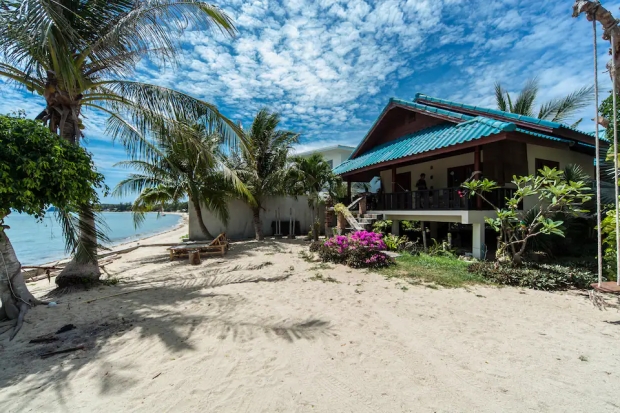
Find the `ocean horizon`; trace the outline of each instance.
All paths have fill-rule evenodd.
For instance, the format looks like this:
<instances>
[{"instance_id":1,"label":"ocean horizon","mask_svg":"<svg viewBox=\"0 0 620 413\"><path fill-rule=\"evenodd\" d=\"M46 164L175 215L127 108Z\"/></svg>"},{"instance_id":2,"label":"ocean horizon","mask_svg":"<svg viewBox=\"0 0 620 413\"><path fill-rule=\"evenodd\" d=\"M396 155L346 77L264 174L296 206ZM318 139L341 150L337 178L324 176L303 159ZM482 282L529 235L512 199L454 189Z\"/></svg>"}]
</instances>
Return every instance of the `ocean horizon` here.
<instances>
[{"instance_id":1,"label":"ocean horizon","mask_svg":"<svg viewBox=\"0 0 620 413\"><path fill-rule=\"evenodd\" d=\"M69 254L65 253L64 241L60 227L53 213L49 212L41 223L33 217L25 214L12 213L5 218L5 225L11 226L7 233L19 260L24 265L36 265L67 258ZM181 223L182 219L181 215L170 213L163 214L158 217L156 212L146 214L146 218L140 227L134 228L131 212L103 212L99 213L108 227L107 235L110 240L105 246L109 247L154 235L172 229Z\"/></svg>"}]
</instances>

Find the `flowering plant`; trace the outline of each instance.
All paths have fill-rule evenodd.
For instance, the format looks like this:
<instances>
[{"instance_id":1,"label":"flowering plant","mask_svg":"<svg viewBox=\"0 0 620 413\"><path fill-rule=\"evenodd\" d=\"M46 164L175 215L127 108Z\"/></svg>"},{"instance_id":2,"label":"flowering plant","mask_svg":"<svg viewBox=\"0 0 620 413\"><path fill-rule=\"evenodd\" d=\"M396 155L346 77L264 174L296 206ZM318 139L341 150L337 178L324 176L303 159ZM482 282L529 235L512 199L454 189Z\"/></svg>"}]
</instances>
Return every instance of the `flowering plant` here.
<instances>
[{"instance_id":1,"label":"flowering plant","mask_svg":"<svg viewBox=\"0 0 620 413\"><path fill-rule=\"evenodd\" d=\"M383 253L387 248L382 234L368 231L358 231L346 236L342 235L331 238L314 249L317 250L322 261L345 264L355 268L375 268L387 266L392 264L393 260L388 256Z\"/></svg>"}]
</instances>

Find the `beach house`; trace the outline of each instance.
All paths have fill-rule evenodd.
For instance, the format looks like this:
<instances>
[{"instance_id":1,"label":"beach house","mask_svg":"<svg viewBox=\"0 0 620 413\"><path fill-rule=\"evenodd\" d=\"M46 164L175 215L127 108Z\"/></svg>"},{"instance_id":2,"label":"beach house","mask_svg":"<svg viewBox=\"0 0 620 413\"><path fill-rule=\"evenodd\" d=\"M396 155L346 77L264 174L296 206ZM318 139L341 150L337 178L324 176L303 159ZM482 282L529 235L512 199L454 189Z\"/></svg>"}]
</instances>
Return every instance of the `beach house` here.
<instances>
[{"instance_id":1,"label":"beach house","mask_svg":"<svg viewBox=\"0 0 620 413\"><path fill-rule=\"evenodd\" d=\"M356 147L349 159L333 169L348 183L350 189L353 182L367 182L376 177L381 177L381 190L365 202L372 213L393 221L393 232L398 233L400 220L412 220L430 222L431 237L437 238L440 227L439 223L462 223L471 230L471 246L473 255L481 259L486 254L484 218L494 216L494 210L480 199L465 197L460 184L473 176L488 178L497 182L500 187L487 197L498 206L515 190L511 177L533 174L544 166L562 168L570 164L580 165L589 174L594 175L595 142L593 136L560 123L459 103L419 94L412 100L391 99L360 144ZM535 199L526 199L521 207L528 209L535 205Z\"/></svg>"}]
</instances>

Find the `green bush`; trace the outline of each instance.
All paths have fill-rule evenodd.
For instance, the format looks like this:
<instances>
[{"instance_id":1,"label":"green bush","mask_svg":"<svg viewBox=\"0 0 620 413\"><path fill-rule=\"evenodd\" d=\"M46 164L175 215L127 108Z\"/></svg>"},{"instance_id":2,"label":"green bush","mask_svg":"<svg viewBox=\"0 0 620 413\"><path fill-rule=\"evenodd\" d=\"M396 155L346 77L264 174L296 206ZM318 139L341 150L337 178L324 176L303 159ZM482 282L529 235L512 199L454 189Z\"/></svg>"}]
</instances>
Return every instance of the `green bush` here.
<instances>
[{"instance_id":1,"label":"green bush","mask_svg":"<svg viewBox=\"0 0 620 413\"><path fill-rule=\"evenodd\" d=\"M37 121L5 116L0 116L0 218L8 215L11 210L32 215L41 220L50 204L62 210L68 207L97 201L97 195L93 188L102 188L106 190L103 175L96 172L90 154L80 147L73 145L50 131L41 123Z\"/></svg>"},{"instance_id":2,"label":"green bush","mask_svg":"<svg viewBox=\"0 0 620 413\"><path fill-rule=\"evenodd\" d=\"M565 290L571 288L577 288L584 289L589 287L591 283L596 282L598 276L587 267L574 263L572 265L544 264L524 263L522 267L514 267L510 265L487 262L476 262L469 265L468 271L479 275L487 280L498 284L522 287L538 290Z\"/></svg>"},{"instance_id":3,"label":"green bush","mask_svg":"<svg viewBox=\"0 0 620 413\"><path fill-rule=\"evenodd\" d=\"M405 236L399 236L391 234L388 234L382 237L388 251L401 251L408 242L408 238Z\"/></svg>"}]
</instances>

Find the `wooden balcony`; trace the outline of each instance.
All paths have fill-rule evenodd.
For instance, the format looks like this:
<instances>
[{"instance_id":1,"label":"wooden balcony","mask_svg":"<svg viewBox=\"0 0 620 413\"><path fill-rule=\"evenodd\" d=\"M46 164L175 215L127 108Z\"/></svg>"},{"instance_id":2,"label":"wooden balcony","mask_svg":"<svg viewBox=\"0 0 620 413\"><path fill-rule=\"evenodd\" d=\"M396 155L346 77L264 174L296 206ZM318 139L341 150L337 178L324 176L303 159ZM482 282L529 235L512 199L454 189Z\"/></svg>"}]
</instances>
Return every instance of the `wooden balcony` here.
<instances>
[{"instance_id":1,"label":"wooden balcony","mask_svg":"<svg viewBox=\"0 0 620 413\"><path fill-rule=\"evenodd\" d=\"M467 190L463 188L458 187L416 191L375 194L368 194L367 209L377 211L420 211L493 210L494 208L478 197L470 197ZM515 189L509 188L499 188L485 194L485 198L498 207L505 207L506 203L506 199L513 196Z\"/></svg>"}]
</instances>

